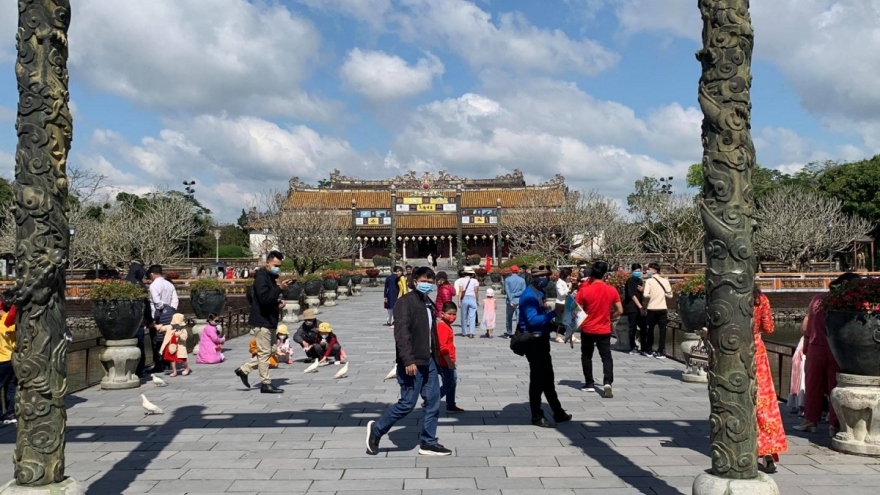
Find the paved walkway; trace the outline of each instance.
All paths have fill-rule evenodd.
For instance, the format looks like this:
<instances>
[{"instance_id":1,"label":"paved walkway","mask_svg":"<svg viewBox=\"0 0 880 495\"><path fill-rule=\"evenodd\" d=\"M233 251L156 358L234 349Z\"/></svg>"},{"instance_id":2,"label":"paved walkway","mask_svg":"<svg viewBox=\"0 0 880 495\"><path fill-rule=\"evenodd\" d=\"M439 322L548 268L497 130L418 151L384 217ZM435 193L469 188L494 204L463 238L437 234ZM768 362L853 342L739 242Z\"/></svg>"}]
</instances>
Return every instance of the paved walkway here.
<instances>
[{"instance_id":1,"label":"paved walkway","mask_svg":"<svg viewBox=\"0 0 880 495\"><path fill-rule=\"evenodd\" d=\"M380 293L373 289L362 296L325 310L320 318L330 322L340 335L352 363L348 379L332 380L336 367L321 368L318 374L304 375L302 362L271 372L287 391L282 395L261 395L256 387L246 392L231 370L246 359L248 338L240 338L227 345L228 363L212 366L196 365L193 376L173 378L165 389L147 384L136 390L108 392L93 387L68 398L67 474L89 485L88 494L203 493L283 493L297 494L398 493L427 495L452 493L573 495L688 494L694 477L709 467L707 428L708 401L705 387L679 382L680 364L615 353L615 397L609 400L577 390L582 380L578 353L562 345L554 346L556 376L562 403L575 419L556 430L537 429L528 424L526 360L511 354L504 339L458 339L460 367L459 404L470 412L440 419L439 440L455 452L451 458L424 458L416 455L419 409L382 440L380 456L365 456L364 425L397 399L396 382L382 380L393 364L392 332L385 328ZM876 494L880 488L880 460L841 455L815 444L828 445L825 435L789 436L790 448L774 477L785 495L820 494L845 487L846 495ZM1 478L11 480L14 427L0 428L0 453L8 460L0 468ZM166 415L145 417L139 403L141 393L166 410ZM785 414L790 424L798 418Z\"/></svg>"}]
</instances>

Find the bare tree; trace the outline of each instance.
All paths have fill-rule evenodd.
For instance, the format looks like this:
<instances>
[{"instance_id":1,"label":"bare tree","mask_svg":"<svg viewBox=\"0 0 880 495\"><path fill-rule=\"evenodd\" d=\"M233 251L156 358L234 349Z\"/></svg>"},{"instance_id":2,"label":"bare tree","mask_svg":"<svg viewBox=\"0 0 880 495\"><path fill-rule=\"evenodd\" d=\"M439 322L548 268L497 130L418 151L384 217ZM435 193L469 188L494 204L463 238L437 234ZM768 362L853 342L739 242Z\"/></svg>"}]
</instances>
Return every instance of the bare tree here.
<instances>
[{"instance_id":1,"label":"bare tree","mask_svg":"<svg viewBox=\"0 0 880 495\"><path fill-rule=\"evenodd\" d=\"M16 242L16 226L14 216L12 212L10 204L0 204L0 254L7 254L14 253Z\"/></svg>"},{"instance_id":2,"label":"bare tree","mask_svg":"<svg viewBox=\"0 0 880 495\"><path fill-rule=\"evenodd\" d=\"M802 271L809 268L811 260L818 256L827 259L830 254L844 250L857 238L866 235L873 230L873 225L865 219L844 213L841 201L804 188L784 187L771 192L762 199L758 211L760 221L755 237L755 248L760 258L788 264L792 271Z\"/></svg>"},{"instance_id":3,"label":"bare tree","mask_svg":"<svg viewBox=\"0 0 880 495\"><path fill-rule=\"evenodd\" d=\"M260 214L258 222L269 231L266 246L279 250L285 254L285 259L290 259L297 273L304 274L316 271L332 262L352 256L357 250L356 240L351 237L351 218L347 211L342 215L334 211L311 205L289 205L285 195L272 191L262 196L261 201L264 212Z\"/></svg>"},{"instance_id":4,"label":"bare tree","mask_svg":"<svg viewBox=\"0 0 880 495\"><path fill-rule=\"evenodd\" d=\"M633 258L642 252L642 240L643 230L640 224L627 221L621 214L615 214L604 228L599 246L600 251L607 262L613 266L625 266Z\"/></svg>"},{"instance_id":5,"label":"bare tree","mask_svg":"<svg viewBox=\"0 0 880 495\"><path fill-rule=\"evenodd\" d=\"M67 174L69 185L69 194L77 199L81 205L89 204L98 200L101 195L108 184L108 176L87 168L83 169L73 165L68 167Z\"/></svg>"},{"instance_id":6,"label":"bare tree","mask_svg":"<svg viewBox=\"0 0 880 495\"><path fill-rule=\"evenodd\" d=\"M704 234L698 208L692 195L659 195L651 201L634 210L638 221L645 233L645 248L650 251L661 253L666 256L674 271L680 273L684 271L688 260L692 253L703 245Z\"/></svg>"}]
</instances>

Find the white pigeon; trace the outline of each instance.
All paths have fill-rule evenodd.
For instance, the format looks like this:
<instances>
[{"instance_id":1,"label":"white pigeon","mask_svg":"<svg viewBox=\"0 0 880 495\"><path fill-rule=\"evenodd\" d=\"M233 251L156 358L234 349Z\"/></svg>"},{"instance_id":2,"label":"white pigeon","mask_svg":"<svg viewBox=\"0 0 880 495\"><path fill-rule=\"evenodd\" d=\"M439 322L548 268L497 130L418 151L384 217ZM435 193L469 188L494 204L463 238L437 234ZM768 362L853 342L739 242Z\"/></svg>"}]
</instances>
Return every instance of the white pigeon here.
<instances>
[{"instance_id":1,"label":"white pigeon","mask_svg":"<svg viewBox=\"0 0 880 495\"><path fill-rule=\"evenodd\" d=\"M303 373L316 373L319 366L319 361L321 361L317 358L316 357L315 361L306 368Z\"/></svg>"},{"instance_id":2,"label":"white pigeon","mask_svg":"<svg viewBox=\"0 0 880 495\"><path fill-rule=\"evenodd\" d=\"M332 377L335 379L339 379L347 377L347 373L349 369L349 365L347 361L342 368Z\"/></svg>"},{"instance_id":3,"label":"white pigeon","mask_svg":"<svg viewBox=\"0 0 880 495\"><path fill-rule=\"evenodd\" d=\"M153 374L151 375L152 381L157 387L163 387L167 386L167 383L161 378Z\"/></svg>"},{"instance_id":4,"label":"white pigeon","mask_svg":"<svg viewBox=\"0 0 880 495\"><path fill-rule=\"evenodd\" d=\"M157 406L153 404L146 398L144 394L141 394L140 396L142 400L142 407L146 410L146 415L157 414L164 414L163 410Z\"/></svg>"},{"instance_id":5,"label":"white pigeon","mask_svg":"<svg viewBox=\"0 0 880 495\"><path fill-rule=\"evenodd\" d=\"M393 378L396 376L397 372L397 368L398 367L394 366L385 377L384 380L388 380Z\"/></svg>"}]
</instances>

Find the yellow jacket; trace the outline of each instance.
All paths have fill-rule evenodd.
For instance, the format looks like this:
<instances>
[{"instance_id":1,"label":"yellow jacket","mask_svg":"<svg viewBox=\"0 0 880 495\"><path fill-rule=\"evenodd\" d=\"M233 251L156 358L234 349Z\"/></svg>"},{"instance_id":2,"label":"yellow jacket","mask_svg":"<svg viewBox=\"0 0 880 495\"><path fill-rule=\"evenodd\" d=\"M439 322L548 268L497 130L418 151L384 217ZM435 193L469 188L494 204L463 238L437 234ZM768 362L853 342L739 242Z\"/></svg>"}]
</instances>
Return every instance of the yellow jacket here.
<instances>
[{"instance_id":1,"label":"yellow jacket","mask_svg":"<svg viewBox=\"0 0 880 495\"><path fill-rule=\"evenodd\" d=\"M11 360L16 341L15 326L14 324L7 327L4 322L5 318L0 321L0 362L6 362Z\"/></svg>"},{"instance_id":2,"label":"yellow jacket","mask_svg":"<svg viewBox=\"0 0 880 495\"><path fill-rule=\"evenodd\" d=\"M399 290L398 297L402 297L404 295L409 292L408 281L408 277L404 275L398 278L398 286Z\"/></svg>"}]
</instances>

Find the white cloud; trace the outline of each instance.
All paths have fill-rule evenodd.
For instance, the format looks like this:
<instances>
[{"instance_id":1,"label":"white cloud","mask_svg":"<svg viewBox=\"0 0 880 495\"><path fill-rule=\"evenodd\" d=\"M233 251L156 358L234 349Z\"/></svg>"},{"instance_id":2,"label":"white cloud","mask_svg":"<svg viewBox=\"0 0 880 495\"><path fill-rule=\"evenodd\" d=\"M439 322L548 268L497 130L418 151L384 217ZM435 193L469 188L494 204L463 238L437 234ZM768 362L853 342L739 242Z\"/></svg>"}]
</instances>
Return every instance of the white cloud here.
<instances>
[{"instance_id":1,"label":"white cloud","mask_svg":"<svg viewBox=\"0 0 880 495\"><path fill-rule=\"evenodd\" d=\"M408 64L403 58L380 51L363 51L358 48L353 48L339 71L343 81L356 92L373 101L384 101L408 98L422 93L431 89L434 77L442 75L445 67L438 58L429 53L425 58L421 58L413 65Z\"/></svg>"},{"instance_id":2,"label":"white cloud","mask_svg":"<svg viewBox=\"0 0 880 495\"><path fill-rule=\"evenodd\" d=\"M18 13L17 2L9 1L0 2L0 63L2 63L14 60L15 41L18 19Z\"/></svg>"},{"instance_id":3,"label":"white cloud","mask_svg":"<svg viewBox=\"0 0 880 495\"><path fill-rule=\"evenodd\" d=\"M293 14L282 5L240 0L152 0L148 2L132 0L83 0L77 3L70 34L71 68L73 74L97 90L121 96L146 106L176 111L213 112L221 111L266 116L289 116L328 121L338 109L335 104L305 93L299 87L317 61L320 38L318 31L309 21Z\"/></svg>"},{"instance_id":4,"label":"white cloud","mask_svg":"<svg viewBox=\"0 0 880 495\"><path fill-rule=\"evenodd\" d=\"M231 117L223 115L201 115L197 117L167 120L166 127L155 136L147 136L135 145L116 132L105 130L96 130L86 150L79 153L78 159L84 166L93 167L110 177L115 186L155 187L170 184L175 188L183 180L197 180L197 197L224 219L233 219L248 202L243 193L254 194L272 189L286 190L290 178L295 176L312 183L327 176L332 169L338 168L344 172L359 176L367 169L370 162L355 151L346 140L324 136L305 126L283 127L268 121L252 117ZM214 184L226 184L227 189L235 185L243 194L219 196Z\"/></svg>"},{"instance_id":5,"label":"white cloud","mask_svg":"<svg viewBox=\"0 0 880 495\"><path fill-rule=\"evenodd\" d=\"M297 0L298 2L306 5L316 10L333 12L338 11L346 13L348 15L362 20L374 28L383 28L387 19L387 15L391 10L391 0Z\"/></svg>"}]
</instances>

